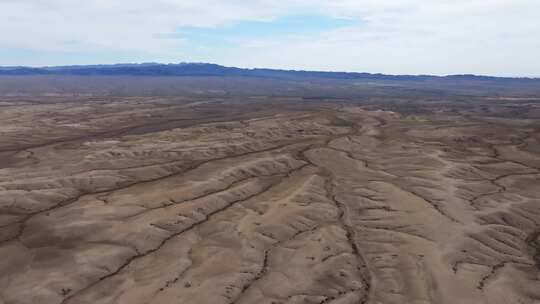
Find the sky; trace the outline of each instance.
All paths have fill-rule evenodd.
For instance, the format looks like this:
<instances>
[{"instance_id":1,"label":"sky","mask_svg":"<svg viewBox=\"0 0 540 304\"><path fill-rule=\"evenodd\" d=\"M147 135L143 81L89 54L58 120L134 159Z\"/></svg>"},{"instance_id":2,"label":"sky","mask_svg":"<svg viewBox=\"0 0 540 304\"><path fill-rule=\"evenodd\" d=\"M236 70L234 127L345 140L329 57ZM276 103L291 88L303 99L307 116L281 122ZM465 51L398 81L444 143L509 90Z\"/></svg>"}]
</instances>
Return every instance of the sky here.
<instances>
[{"instance_id":1,"label":"sky","mask_svg":"<svg viewBox=\"0 0 540 304\"><path fill-rule=\"evenodd\" d=\"M165 63L192 62L210 62L228 66L335 71L349 71L394 74L478 74L500 76L517 76L540 77L540 0L291 0L287 1L255 0L150 0L0 0L0 66L45 66L58 65L156 62Z\"/></svg>"}]
</instances>

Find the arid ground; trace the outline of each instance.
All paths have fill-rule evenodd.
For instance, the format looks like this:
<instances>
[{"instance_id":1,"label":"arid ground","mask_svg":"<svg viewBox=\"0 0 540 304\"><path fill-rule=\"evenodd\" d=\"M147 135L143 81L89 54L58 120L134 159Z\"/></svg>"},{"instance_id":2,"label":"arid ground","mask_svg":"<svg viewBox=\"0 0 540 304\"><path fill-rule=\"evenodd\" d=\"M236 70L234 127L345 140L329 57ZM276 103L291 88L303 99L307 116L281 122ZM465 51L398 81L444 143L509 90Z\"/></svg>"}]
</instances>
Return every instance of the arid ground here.
<instances>
[{"instance_id":1,"label":"arid ground","mask_svg":"<svg viewBox=\"0 0 540 304\"><path fill-rule=\"evenodd\" d=\"M4 96L0 101L0 304L204 303L217 304L248 303L473 304L540 304L540 99L452 95L413 98L365 97L237 96L211 92L206 96L70 96Z\"/></svg>"}]
</instances>

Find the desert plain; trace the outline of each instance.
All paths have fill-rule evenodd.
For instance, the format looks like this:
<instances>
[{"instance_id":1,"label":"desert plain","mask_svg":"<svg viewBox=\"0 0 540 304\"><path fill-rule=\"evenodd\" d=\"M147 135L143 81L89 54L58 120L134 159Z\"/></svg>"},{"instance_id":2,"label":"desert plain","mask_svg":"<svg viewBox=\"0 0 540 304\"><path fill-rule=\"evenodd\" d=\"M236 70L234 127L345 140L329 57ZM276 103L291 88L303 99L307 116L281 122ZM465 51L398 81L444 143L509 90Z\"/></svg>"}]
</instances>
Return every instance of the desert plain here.
<instances>
[{"instance_id":1,"label":"desert plain","mask_svg":"<svg viewBox=\"0 0 540 304\"><path fill-rule=\"evenodd\" d=\"M352 304L540 303L540 99L534 97L506 97L500 94L423 94L411 92L369 96L305 96L301 94L229 94L224 91L206 91L202 94L97 94L3 95L0 101L0 304L210 303L215 304L267 303Z\"/></svg>"}]
</instances>

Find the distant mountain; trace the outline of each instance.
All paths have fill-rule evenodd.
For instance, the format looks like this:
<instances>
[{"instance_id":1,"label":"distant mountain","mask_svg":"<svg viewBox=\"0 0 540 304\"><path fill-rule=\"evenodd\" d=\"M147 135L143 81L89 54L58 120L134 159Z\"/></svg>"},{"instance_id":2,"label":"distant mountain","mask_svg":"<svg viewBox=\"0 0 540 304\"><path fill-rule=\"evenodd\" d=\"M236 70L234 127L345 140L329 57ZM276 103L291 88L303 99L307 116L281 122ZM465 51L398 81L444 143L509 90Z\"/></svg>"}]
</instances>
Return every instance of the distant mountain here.
<instances>
[{"instance_id":1,"label":"distant mountain","mask_svg":"<svg viewBox=\"0 0 540 304\"><path fill-rule=\"evenodd\" d=\"M140 64L89 65L61 66L34 68L21 66L13 67L0 67L0 75L22 76L29 75L66 75L89 76L216 76L225 77L229 76L258 77L284 79L307 79L312 78L335 79L344 79L404 81L422 81L439 80L470 81L509 82L537 81L540 79L526 78L510 78L470 75L433 76L427 75L393 75L362 73L340 72L301 71L295 70L261 69L247 69L232 67L227 67L215 64L203 63L185 63L173 64L144 63Z\"/></svg>"}]
</instances>

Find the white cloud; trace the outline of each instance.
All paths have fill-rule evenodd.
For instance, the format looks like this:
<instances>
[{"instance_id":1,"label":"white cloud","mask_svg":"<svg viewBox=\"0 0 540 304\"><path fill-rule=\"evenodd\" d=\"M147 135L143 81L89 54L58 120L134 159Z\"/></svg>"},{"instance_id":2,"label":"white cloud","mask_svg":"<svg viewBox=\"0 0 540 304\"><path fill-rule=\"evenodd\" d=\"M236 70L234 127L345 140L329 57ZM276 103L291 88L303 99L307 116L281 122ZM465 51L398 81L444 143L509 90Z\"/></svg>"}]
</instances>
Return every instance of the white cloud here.
<instances>
[{"instance_id":1,"label":"white cloud","mask_svg":"<svg viewBox=\"0 0 540 304\"><path fill-rule=\"evenodd\" d=\"M232 65L335 70L348 70L393 73L477 73L501 75L527 75L540 76L540 62L537 55L540 51L540 2L533 0L338 0L331 1L313 0L272 1L268 0L243 1L239 0L218 1L214 0L160 0L156 1L128 0L90 0L84 1L62 0L0 0L0 47L55 52L134 52L150 61L155 59L175 62L185 60L209 61ZM318 15L360 19L361 23L356 26L301 36L272 37L258 40L240 41L235 48L224 48L218 45L212 50L201 53L186 39L164 39L163 34L171 33L182 26L217 27L234 22L250 20L271 20L290 15ZM32 62L11 62L9 58L1 58L0 64L35 64ZM51 64L63 63L60 58Z\"/></svg>"}]
</instances>

